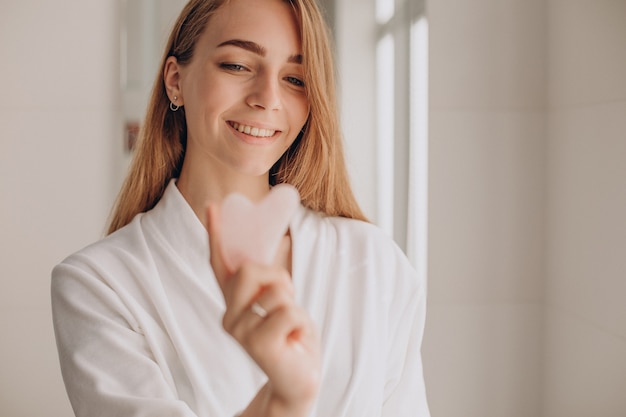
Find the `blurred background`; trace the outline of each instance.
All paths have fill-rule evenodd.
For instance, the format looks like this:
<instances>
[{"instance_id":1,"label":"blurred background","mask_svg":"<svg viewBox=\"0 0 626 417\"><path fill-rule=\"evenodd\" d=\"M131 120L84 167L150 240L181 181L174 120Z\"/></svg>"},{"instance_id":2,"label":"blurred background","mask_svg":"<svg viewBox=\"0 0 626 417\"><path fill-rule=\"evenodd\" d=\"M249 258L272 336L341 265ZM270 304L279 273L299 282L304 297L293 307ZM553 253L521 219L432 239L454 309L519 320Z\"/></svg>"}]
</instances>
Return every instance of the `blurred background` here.
<instances>
[{"instance_id":1,"label":"blurred background","mask_svg":"<svg viewBox=\"0 0 626 417\"><path fill-rule=\"evenodd\" d=\"M428 314L422 355L432 417L625 417L626 405L626 0L320 0L335 36L342 118L349 168L358 199L369 217L393 236L428 282ZM64 257L103 236L108 214L131 156L127 148L141 119L168 30L184 0L0 0L0 75L4 84L0 123L0 415L10 417L35 416L68 417L72 414L61 379L51 321L49 294L50 269Z\"/></svg>"}]
</instances>

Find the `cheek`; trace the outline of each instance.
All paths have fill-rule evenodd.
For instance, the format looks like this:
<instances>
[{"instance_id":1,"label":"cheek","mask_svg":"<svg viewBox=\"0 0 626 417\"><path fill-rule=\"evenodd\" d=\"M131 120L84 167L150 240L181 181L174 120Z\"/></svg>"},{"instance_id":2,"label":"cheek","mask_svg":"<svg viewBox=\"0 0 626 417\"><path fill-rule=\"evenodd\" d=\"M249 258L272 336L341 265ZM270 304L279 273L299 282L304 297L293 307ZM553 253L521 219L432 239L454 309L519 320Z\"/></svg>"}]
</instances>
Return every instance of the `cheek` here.
<instances>
[{"instance_id":1,"label":"cheek","mask_svg":"<svg viewBox=\"0 0 626 417\"><path fill-rule=\"evenodd\" d=\"M187 86L187 90L191 97L194 106L200 111L204 112L217 110L222 104L230 99L229 94L229 90L218 76L211 71L206 71L206 73L198 75L194 74L195 75Z\"/></svg>"},{"instance_id":2,"label":"cheek","mask_svg":"<svg viewBox=\"0 0 626 417\"><path fill-rule=\"evenodd\" d=\"M299 130L305 123L309 116L310 106L307 97L299 97L289 106L292 110L292 119L294 123L298 125Z\"/></svg>"},{"instance_id":3,"label":"cheek","mask_svg":"<svg viewBox=\"0 0 626 417\"><path fill-rule=\"evenodd\" d=\"M228 105L230 99L226 91L220 91L218 88L207 85L194 91L192 108L191 116L198 125L205 129L207 124L212 126L217 123L220 115Z\"/></svg>"}]
</instances>

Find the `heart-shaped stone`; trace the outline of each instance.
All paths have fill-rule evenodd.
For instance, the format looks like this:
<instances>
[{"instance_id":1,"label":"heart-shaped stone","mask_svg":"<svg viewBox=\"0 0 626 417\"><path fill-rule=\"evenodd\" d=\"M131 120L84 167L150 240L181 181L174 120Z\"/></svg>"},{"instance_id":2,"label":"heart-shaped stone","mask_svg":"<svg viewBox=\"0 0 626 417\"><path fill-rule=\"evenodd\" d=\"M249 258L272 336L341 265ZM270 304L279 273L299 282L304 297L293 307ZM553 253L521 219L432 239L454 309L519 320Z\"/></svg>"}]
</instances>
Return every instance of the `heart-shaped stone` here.
<instances>
[{"instance_id":1,"label":"heart-shaped stone","mask_svg":"<svg viewBox=\"0 0 626 417\"><path fill-rule=\"evenodd\" d=\"M300 203L300 197L296 188L288 184L280 184L273 187L265 198L255 205L243 195L236 193L228 195L223 201L221 211L221 228L223 257L227 267L231 271L238 270L244 261L251 261L269 265L273 262L281 240L287 231L290 222Z\"/></svg>"}]
</instances>

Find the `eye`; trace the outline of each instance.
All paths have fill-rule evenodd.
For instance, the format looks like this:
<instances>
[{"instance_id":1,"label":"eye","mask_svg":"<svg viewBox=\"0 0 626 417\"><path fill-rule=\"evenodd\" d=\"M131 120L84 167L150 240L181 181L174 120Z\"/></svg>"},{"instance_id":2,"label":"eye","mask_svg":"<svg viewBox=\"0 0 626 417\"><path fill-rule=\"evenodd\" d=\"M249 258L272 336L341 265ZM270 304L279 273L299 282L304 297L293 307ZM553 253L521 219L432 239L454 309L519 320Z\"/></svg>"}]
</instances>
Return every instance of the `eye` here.
<instances>
[{"instance_id":1,"label":"eye","mask_svg":"<svg viewBox=\"0 0 626 417\"><path fill-rule=\"evenodd\" d=\"M244 66L240 64L228 63L220 63L220 68L230 71L235 72L242 72L247 70L248 69Z\"/></svg>"},{"instance_id":2,"label":"eye","mask_svg":"<svg viewBox=\"0 0 626 417\"><path fill-rule=\"evenodd\" d=\"M290 77L286 77L285 80L294 85L298 87L305 87L305 85L304 81L296 77L288 76Z\"/></svg>"}]
</instances>

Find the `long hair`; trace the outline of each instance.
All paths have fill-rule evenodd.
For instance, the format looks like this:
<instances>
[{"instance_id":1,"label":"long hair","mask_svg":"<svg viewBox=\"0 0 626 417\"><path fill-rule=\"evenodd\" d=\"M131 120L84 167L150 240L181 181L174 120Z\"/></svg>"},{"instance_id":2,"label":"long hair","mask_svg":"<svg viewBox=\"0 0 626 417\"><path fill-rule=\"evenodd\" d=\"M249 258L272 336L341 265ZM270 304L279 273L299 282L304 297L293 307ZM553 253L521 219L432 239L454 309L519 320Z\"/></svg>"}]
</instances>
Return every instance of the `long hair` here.
<instances>
[{"instance_id":1,"label":"long hair","mask_svg":"<svg viewBox=\"0 0 626 417\"><path fill-rule=\"evenodd\" d=\"M350 186L344 158L342 140L338 118L333 60L328 29L314 0L284 0L292 5L300 26L306 94L310 105L309 117L304 128L291 146L271 168L269 178L270 184L289 183L297 188L304 206L327 215L366 220L354 196ZM150 210L158 203L171 179L179 176L185 155L187 135L184 107L176 112L169 111L169 99L166 93L164 81L165 62L169 56L175 56L180 65L188 64L192 59L195 46L211 17L227 0L191 0L183 9L170 34L160 68L153 87L144 123L140 131L130 168L112 212L107 233L113 232L129 223L136 214Z\"/></svg>"}]
</instances>

